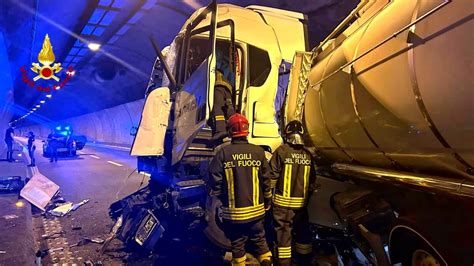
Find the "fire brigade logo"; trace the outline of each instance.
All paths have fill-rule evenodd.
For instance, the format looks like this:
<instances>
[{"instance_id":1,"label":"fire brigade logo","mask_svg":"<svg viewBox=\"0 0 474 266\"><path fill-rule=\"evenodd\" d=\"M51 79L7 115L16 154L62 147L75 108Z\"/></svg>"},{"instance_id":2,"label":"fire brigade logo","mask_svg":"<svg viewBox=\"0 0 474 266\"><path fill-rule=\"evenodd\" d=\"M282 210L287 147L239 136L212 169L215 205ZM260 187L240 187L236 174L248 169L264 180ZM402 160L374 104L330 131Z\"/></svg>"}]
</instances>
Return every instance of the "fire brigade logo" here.
<instances>
[{"instance_id":1,"label":"fire brigade logo","mask_svg":"<svg viewBox=\"0 0 474 266\"><path fill-rule=\"evenodd\" d=\"M33 63L31 69L32 71L38 74L38 75L32 79L36 81L41 78L44 79L54 79L55 81L59 81L59 78L54 75L62 70L61 63L55 63L55 57L51 43L47 33L43 42L42 49L38 55L38 60L40 63ZM40 64L41 62L42 66ZM52 67L51 66L54 63Z\"/></svg>"},{"instance_id":2,"label":"fire brigade logo","mask_svg":"<svg viewBox=\"0 0 474 266\"><path fill-rule=\"evenodd\" d=\"M61 63L55 63L56 58L54 54L49 35L47 33L43 42L41 51L38 54L38 62L33 62L31 69L37 75L31 79L28 77L28 73L26 67L24 66L20 68L22 75L22 81L30 87L35 87L39 91L49 92L52 90L58 90L65 86L69 81L75 72L72 66L68 67L65 78L61 81L57 74L59 74L63 68L61 67ZM58 83L52 85L48 83L42 82L38 84L35 83L41 79L44 80L48 80L52 79Z\"/></svg>"}]
</instances>

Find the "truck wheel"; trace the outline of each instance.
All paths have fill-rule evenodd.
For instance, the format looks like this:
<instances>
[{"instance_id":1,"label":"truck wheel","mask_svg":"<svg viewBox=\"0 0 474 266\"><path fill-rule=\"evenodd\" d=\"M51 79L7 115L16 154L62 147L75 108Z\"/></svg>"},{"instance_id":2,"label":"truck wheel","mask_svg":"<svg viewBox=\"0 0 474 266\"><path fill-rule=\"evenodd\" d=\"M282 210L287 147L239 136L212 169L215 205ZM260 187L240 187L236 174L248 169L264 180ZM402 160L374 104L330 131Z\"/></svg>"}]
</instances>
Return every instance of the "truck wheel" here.
<instances>
[{"instance_id":1,"label":"truck wheel","mask_svg":"<svg viewBox=\"0 0 474 266\"><path fill-rule=\"evenodd\" d=\"M436 259L434 255L433 255L427 251L422 249L418 249L413 252L412 257L411 265L416 266L441 266L440 262Z\"/></svg>"},{"instance_id":2,"label":"truck wheel","mask_svg":"<svg viewBox=\"0 0 474 266\"><path fill-rule=\"evenodd\" d=\"M71 155L72 157L76 157L77 153L76 150L72 150L74 151L71 151Z\"/></svg>"},{"instance_id":3,"label":"truck wheel","mask_svg":"<svg viewBox=\"0 0 474 266\"><path fill-rule=\"evenodd\" d=\"M214 197L208 196L206 202L206 213L205 218L208 226L204 229L204 233L209 240L216 245L223 249L230 250L231 245L230 242L225 235L223 231L220 227L221 222L218 216L218 210L222 204L218 198Z\"/></svg>"},{"instance_id":4,"label":"truck wheel","mask_svg":"<svg viewBox=\"0 0 474 266\"><path fill-rule=\"evenodd\" d=\"M444 260L427 240L423 237L411 229L401 232L396 235L391 235L390 244L390 254L396 254L403 266L443 266L447 265ZM392 257L392 263L397 262Z\"/></svg>"}]
</instances>

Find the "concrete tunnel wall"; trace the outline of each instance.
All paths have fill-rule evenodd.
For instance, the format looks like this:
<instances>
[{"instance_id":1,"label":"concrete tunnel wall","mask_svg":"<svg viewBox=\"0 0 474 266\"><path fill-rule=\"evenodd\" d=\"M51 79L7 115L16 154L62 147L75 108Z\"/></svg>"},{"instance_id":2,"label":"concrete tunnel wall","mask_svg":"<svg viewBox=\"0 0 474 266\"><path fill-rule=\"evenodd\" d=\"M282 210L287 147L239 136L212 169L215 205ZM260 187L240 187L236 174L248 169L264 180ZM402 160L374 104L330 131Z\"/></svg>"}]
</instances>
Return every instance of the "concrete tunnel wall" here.
<instances>
[{"instance_id":1,"label":"concrete tunnel wall","mask_svg":"<svg viewBox=\"0 0 474 266\"><path fill-rule=\"evenodd\" d=\"M7 50L6 41L4 37L3 33L0 29L0 69L1 67L0 76L0 131L2 141L0 147L0 154L3 152L2 147L7 147L4 141L5 132L12 117L16 109L13 103L13 81L11 76L10 65Z\"/></svg>"},{"instance_id":2,"label":"concrete tunnel wall","mask_svg":"<svg viewBox=\"0 0 474 266\"><path fill-rule=\"evenodd\" d=\"M26 134L30 130L34 132L37 137L43 139L51 132L51 129L60 124L69 124L72 126L74 135L82 135L86 136L88 142L96 142L100 143L113 144L130 147L134 137L130 135L130 131L133 126L137 127L140 121L142 109L144 104L144 100L138 100L95 112L59 121L41 125L33 125L22 128L22 135Z\"/></svg>"}]
</instances>

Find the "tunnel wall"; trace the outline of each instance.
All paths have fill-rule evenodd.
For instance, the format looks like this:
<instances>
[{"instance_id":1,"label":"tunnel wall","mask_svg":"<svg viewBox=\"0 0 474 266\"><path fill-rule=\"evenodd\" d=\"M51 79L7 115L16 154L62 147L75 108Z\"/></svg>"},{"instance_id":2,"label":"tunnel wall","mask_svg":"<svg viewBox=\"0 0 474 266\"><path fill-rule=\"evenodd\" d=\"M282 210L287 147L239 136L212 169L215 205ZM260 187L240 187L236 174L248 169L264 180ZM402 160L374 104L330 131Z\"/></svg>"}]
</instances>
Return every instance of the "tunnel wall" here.
<instances>
[{"instance_id":1,"label":"tunnel wall","mask_svg":"<svg viewBox=\"0 0 474 266\"><path fill-rule=\"evenodd\" d=\"M54 122L42 125L34 125L26 127L21 130L24 132L33 131L38 138L46 138L52 128L60 124L68 124L72 126L74 135L83 135L87 137L88 142L94 142L119 145L130 147L133 141L133 136L130 135L130 131L133 126L138 127L144 102L144 100L138 100L99 111L71 118L63 120L58 122Z\"/></svg>"},{"instance_id":2,"label":"tunnel wall","mask_svg":"<svg viewBox=\"0 0 474 266\"><path fill-rule=\"evenodd\" d=\"M13 83L11 75L10 66L7 50L6 41L4 38L3 32L0 28L0 69L1 67L0 76L0 132L2 139L1 145L6 145L3 141L4 133L8 127L8 123L9 123L12 117L13 107ZM2 152L0 148L0 153Z\"/></svg>"}]
</instances>

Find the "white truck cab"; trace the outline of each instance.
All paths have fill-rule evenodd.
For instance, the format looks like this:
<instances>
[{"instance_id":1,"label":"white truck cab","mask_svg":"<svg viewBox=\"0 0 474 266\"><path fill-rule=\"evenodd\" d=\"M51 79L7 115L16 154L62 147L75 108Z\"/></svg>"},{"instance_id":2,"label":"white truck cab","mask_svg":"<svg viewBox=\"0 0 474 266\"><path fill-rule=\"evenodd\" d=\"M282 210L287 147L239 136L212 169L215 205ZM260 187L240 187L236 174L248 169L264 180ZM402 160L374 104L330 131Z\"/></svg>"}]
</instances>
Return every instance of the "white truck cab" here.
<instances>
[{"instance_id":1,"label":"white truck cab","mask_svg":"<svg viewBox=\"0 0 474 266\"><path fill-rule=\"evenodd\" d=\"M168 50L166 60L172 79L165 75L162 86L152 91L147 97L139 129L135 139L131 154L135 156L162 156L165 152L165 139L166 131L173 130L171 161L173 165L179 162L199 133L207 130L207 124L213 104L214 89L217 54L224 54L229 60L233 74L234 102L237 111L246 116L251 123L250 128L249 142L265 147L269 151L276 149L282 142L279 131L279 125L275 115L279 108L275 103L280 82L280 87L286 91L286 83L282 84L280 77L281 66L290 64L296 51L307 51L306 28L306 18L303 14L272 8L257 6L241 7L233 5L211 3L208 7L197 10L185 23Z\"/></svg>"}]
</instances>

